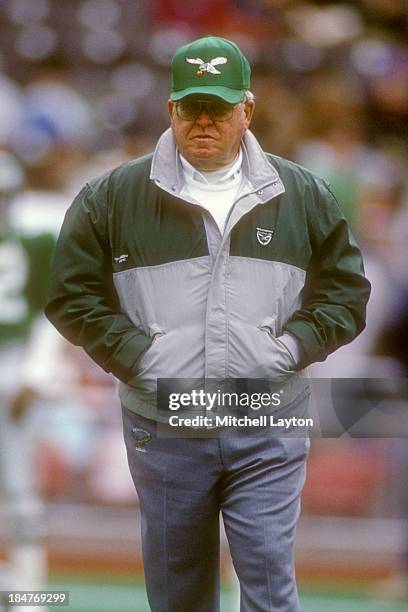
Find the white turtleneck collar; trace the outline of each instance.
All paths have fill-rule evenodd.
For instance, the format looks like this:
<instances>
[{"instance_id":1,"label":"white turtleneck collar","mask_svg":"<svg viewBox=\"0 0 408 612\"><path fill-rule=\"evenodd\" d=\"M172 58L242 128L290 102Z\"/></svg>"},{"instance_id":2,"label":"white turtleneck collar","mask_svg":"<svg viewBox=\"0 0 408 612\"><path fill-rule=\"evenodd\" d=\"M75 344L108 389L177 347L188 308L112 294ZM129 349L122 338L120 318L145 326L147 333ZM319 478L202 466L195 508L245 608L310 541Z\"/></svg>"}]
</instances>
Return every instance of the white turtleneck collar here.
<instances>
[{"instance_id":1,"label":"white turtleneck collar","mask_svg":"<svg viewBox=\"0 0 408 612\"><path fill-rule=\"evenodd\" d=\"M181 191L181 197L186 194L194 198L200 205L208 210L217 224L222 234L224 230L226 219L231 208L234 204L245 181L242 172L242 160L243 156L241 148L236 158L229 164L217 170L208 172L200 171L195 168L179 153L183 173L185 181L184 186Z\"/></svg>"},{"instance_id":2,"label":"white turtleneck collar","mask_svg":"<svg viewBox=\"0 0 408 612\"><path fill-rule=\"evenodd\" d=\"M200 183L204 185L218 185L221 189L236 181L241 181L242 165L242 159L243 157L241 147L236 157L236 158L228 164L214 171L201 171L197 169L191 164L179 153L179 155L186 181L188 182L192 181Z\"/></svg>"}]
</instances>

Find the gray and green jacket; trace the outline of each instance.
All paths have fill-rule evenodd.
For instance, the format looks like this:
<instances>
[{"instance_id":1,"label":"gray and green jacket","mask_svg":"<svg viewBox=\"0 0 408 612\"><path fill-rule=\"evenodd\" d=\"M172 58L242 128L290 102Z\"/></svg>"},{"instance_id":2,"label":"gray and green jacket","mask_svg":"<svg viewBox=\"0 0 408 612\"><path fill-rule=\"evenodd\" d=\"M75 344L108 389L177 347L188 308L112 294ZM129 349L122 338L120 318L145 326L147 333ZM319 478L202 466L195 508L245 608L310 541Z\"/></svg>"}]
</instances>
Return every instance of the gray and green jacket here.
<instances>
[{"instance_id":1,"label":"gray and green jacket","mask_svg":"<svg viewBox=\"0 0 408 612\"><path fill-rule=\"evenodd\" d=\"M57 247L51 293L45 314L68 340L83 347L100 366L121 380L120 395L124 406L155 419L157 378L259 378L275 380L289 377L312 362L321 361L343 344L350 342L363 329L370 286L364 275L361 254L326 182L300 166L276 156L265 154L252 134L247 131L242 142L244 172L252 186L240 196L231 210L223 236L211 215L196 202L178 197L183 185L183 175L171 130L164 132L153 154L131 161L86 184L66 214ZM278 338L284 331L294 335L302 350L302 360L297 365Z\"/></svg>"}]
</instances>

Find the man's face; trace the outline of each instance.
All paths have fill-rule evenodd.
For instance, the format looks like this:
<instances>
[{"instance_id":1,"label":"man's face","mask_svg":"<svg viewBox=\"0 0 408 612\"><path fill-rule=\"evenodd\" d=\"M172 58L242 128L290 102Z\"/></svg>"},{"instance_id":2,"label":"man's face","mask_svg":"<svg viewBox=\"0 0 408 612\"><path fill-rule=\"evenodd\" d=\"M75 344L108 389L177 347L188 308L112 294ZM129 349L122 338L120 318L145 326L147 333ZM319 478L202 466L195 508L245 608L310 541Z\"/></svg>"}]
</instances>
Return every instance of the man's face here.
<instances>
[{"instance_id":1,"label":"man's face","mask_svg":"<svg viewBox=\"0 0 408 612\"><path fill-rule=\"evenodd\" d=\"M212 119L203 104L201 112L195 120L187 121L178 116L175 107L176 103L168 100L168 108L171 119L171 125L177 147L183 156L197 169L207 171L215 170L233 161L238 153L241 140L246 130L250 124L255 104L253 100L236 105L232 112L232 117L224 121L217 121ZM207 96L208 100L224 102L218 98ZM201 100L206 100L205 96L194 96ZM194 95L184 99L193 99Z\"/></svg>"}]
</instances>

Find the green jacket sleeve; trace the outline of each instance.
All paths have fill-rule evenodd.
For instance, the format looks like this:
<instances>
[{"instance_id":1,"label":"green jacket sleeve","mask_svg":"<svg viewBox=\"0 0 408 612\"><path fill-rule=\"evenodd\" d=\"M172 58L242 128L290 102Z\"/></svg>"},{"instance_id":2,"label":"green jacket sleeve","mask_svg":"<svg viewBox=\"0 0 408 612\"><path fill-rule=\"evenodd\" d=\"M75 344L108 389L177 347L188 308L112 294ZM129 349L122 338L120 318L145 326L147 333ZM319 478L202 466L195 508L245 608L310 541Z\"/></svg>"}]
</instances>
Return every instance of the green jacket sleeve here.
<instances>
[{"instance_id":1,"label":"green jacket sleeve","mask_svg":"<svg viewBox=\"0 0 408 612\"><path fill-rule=\"evenodd\" d=\"M56 247L49 300L45 309L46 316L62 335L72 343L83 347L90 357L106 371L113 373L116 377L125 382L133 375L132 366L151 343L150 339L134 326L127 316L121 312L112 279L111 260L111 252L108 234L108 217L107 190L98 189L98 197L91 185L86 185L78 195L67 212Z\"/></svg>"},{"instance_id":2,"label":"green jacket sleeve","mask_svg":"<svg viewBox=\"0 0 408 612\"><path fill-rule=\"evenodd\" d=\"M312 262L307 274L306 283L302 298L302 306L285 325L284 330L294 335L300 343L303 350L303 358L299 367L304 367L316 361L323 361L331 353L341 346L352 341L365 327L366 306L370 293L370 283L365 277L361 253L334 196L324 181L314 184L314 192L309 200L307 212L312 251Z\"/></svg>"}]
</instances>

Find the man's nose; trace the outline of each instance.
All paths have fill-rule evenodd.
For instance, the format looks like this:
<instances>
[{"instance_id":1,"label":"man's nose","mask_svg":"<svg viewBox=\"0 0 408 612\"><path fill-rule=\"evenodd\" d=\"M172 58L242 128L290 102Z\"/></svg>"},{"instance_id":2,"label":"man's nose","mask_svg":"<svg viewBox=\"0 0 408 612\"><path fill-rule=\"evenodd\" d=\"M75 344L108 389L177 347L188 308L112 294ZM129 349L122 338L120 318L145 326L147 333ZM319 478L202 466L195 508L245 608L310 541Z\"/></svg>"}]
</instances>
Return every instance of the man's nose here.
<instances>
[{"instance_id":1,"label":"man's nose","mask_svg":"<svg viewBox=\"0 0 408 612\"><path fill-rule=\"evenodd\" d=\"M209 125L213 122L210 116L206 107L205 106L201 108L200 113L196 119L196 123L201 126L205 126Z\"/></svg>"}]
</instances>

